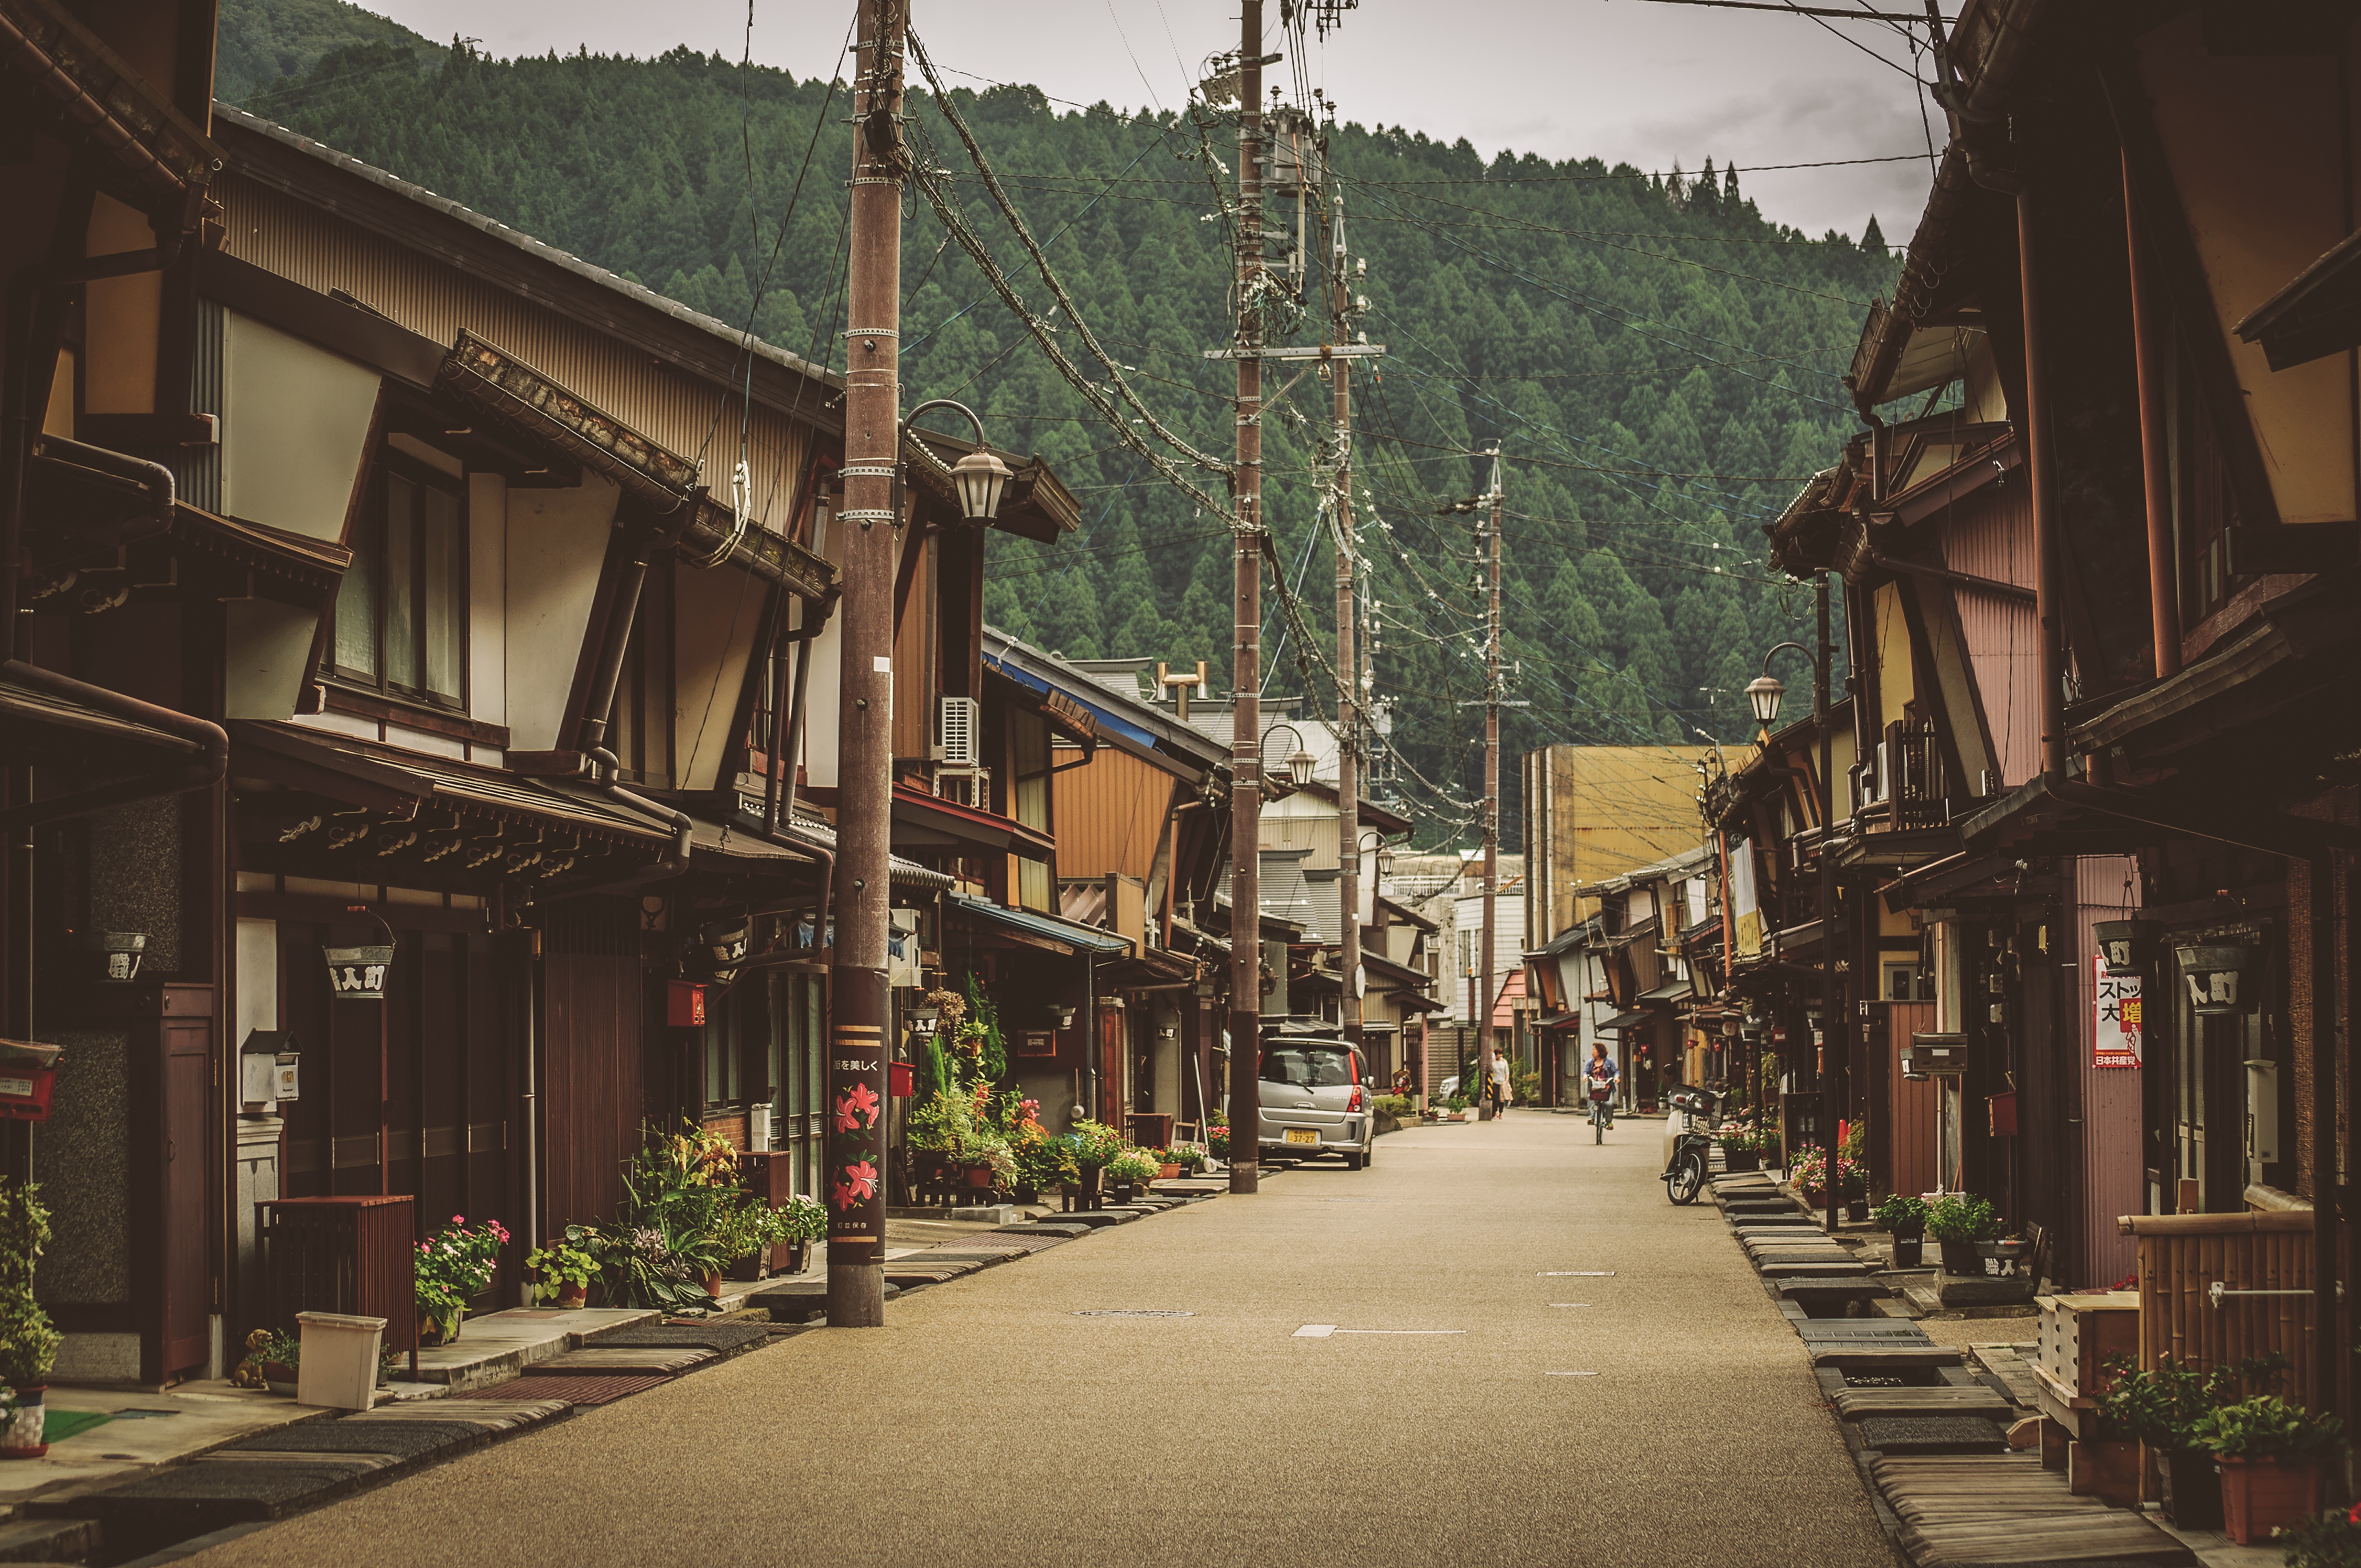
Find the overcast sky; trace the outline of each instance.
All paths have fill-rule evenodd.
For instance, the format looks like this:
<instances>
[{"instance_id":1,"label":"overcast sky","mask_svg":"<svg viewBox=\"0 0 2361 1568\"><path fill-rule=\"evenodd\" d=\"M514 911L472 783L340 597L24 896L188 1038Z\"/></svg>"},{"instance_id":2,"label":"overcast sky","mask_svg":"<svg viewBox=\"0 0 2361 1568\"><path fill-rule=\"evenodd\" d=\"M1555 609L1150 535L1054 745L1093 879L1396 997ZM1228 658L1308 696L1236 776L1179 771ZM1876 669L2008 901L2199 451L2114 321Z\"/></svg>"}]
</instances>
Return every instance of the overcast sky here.
<instances>
[{"instance_id":1,"label":"overcast sky","mask_svg":"<svg viewBox=\"0 0 2361 1568\"><path fill-rule=\"evenodd\" d=\"M1507 0L1503 3L1367 0L1310 54L1309 71L1352 121L1405 126L1448 141L1465 137L1488 156L1505 148L1557 159L1592 156L1649 169L1697 169L1706 157L1753 166L1911 153L1917 160L1843 168L1741 172L1741 185L1769 216L1816 235L1832 226L1856 237L1872 212L1891 241L1906 240L1928 193L1927 138L1902 34L1876 21L1818 23L1804 16L1625 0ZM939 68L1037 85L1055 99L1174 108L1207 55L1235 46L1235 10L1213 0L1073 0L1059 5L916 0L913 21ZM682 43L735 59L746 49L747 0L377 0L372 5L434 39L473 36L497 56L559 50L654 55ZM851 0L753 0L752 57L805 77L830 69L853 9ZM1265 4L1275 35L1279 5ZM1284 84L1292 65L1272 70Z\"/></svg>"}]
</instances>

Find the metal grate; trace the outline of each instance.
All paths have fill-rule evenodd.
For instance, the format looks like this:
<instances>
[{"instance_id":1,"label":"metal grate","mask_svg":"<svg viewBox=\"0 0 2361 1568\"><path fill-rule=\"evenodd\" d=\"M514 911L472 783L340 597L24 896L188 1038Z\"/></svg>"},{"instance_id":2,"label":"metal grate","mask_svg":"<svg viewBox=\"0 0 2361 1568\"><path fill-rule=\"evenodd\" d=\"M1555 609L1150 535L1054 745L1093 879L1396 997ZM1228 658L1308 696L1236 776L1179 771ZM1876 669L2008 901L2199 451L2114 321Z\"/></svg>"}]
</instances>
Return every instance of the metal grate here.
<instances>
[{"instance_id":1,"label":"metal grate","mask_svg":"<svg viewBox=\"0 0 2361 1568\"><path fill-rule=\"evenodd\" d=\"M525 1399L557 1400L575 1405L601 1405L675 1380L668 1375L618 1375L589 1376L534 1376L448 1396L455 1399Z\"/></svg>"}]
</instances>

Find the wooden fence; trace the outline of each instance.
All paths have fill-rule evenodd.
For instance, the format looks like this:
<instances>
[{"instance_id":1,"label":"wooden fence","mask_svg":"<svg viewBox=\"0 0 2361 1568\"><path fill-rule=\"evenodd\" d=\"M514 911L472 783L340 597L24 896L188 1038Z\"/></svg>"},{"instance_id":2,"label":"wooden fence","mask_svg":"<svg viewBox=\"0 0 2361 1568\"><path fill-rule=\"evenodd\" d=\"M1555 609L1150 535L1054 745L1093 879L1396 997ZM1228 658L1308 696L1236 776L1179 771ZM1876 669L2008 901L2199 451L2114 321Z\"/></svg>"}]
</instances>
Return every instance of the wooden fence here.
<instances>
[{"instance_id":1,"label":"wooden fence","mask_svg":"<svg viewBox=\"0 0 2361 1568\"><path fill-rule=\"evenodd\" d=\"M2197 1369L2277 1353L2289 1358L2288 1378L2277 1390L2302 1401L2309 1391L2314 1346L2312 1211L2121 1216L2118 1230L2136 1238L2140 1307L2140 1367L2152 1368L2166 1357ZM2229 1294L2248 1289L2290 1292L2259 1297ZM2213 1293L2217 1283L2225 1293L2217 1299Z\"/></svg>"}]
</instances>

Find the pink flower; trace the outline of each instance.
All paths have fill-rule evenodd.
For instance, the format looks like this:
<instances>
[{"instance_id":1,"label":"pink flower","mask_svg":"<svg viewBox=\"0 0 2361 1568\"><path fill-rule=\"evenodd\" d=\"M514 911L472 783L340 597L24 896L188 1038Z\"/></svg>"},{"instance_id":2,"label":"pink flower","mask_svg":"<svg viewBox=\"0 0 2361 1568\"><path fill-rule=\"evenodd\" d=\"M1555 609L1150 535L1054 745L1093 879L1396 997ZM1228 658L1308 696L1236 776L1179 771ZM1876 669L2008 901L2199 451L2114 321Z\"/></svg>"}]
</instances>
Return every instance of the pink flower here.
<instances>
[{"instance_id":1,"label":"pink flower","mask_svg":"<svg viewBox=\"0 0 2361 1568\"><path fill-rule=\"evenodd\" d=\"M465 1224L464 1215L458 1214L455 1214L452 1218L452 1223L456 1224Z\"/></svg>"}]
</instances>

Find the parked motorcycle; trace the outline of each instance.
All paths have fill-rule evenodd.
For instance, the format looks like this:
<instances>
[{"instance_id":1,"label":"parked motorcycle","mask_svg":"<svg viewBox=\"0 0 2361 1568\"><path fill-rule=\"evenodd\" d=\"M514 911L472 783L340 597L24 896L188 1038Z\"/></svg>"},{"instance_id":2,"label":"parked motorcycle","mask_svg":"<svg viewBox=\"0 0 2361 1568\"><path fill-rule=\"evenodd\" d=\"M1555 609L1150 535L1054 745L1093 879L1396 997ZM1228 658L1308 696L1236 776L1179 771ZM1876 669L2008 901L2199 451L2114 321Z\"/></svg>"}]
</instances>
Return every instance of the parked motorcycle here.
<instances>
[{"instance_id":1,"label":"parked motorcycle","mask_svg":"<svg viewBox=\"0 0 2361 1568\"><path fill-rule=\"evenodd\" d=\"M1700 1087L1674 1094L1668 1102L1671 1113L1683 1118L1681 1128L1672 1135L1670 1155L1661 1179L1666 1183L1668 1200L1677 1206L1693 1203L1706 1183L1711 1146L1720 1119L1722 1094ZM1704 1126L1697 1125L1699 1117L1704 1118Z\"/></svg>"}]
</instances>

